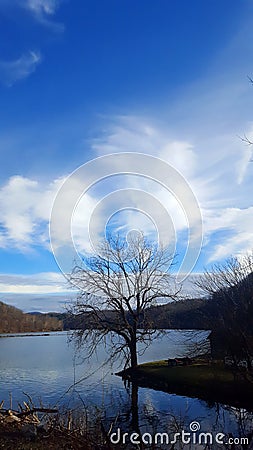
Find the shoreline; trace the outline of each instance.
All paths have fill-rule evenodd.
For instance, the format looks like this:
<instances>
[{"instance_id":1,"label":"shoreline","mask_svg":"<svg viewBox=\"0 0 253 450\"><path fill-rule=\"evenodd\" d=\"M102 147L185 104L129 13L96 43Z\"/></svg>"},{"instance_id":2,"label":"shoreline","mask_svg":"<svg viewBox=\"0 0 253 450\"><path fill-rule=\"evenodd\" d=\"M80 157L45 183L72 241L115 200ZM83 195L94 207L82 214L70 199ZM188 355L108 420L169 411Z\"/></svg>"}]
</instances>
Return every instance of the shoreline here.
<instances>
[{"instance_id":1,"label":"shoreline","mask_svg":"<svg viewBox=\"0 0 253 450\"><path fill-rule=\"evenodd\" d=\"M36 332L31 332L9 333L2 333L0 334L0 338L8 338L21 337L25 337L44 336L49 336L53 333L59 333L63 332L60 330L56 330L58 331L54 331Z\"/></svg>"},{"instance_id":2,"label":"shoreline","mask_svg":"<svg viewBox=\"0 0 253 450\"><path fill-rule=\"evenodd\" d=\"M247 408L249 411L253 411L253 377L251 373L252 380L247 379L247 373L244 371L234 371L230 368L224 366L221 362L209 363L201 361L185 366L170 367L166 360L161 360L138 365L136 369L127 369L115 374L123 379L134 383L141 387L145 387L169 393L196 398L212 403L219 402L230 406Z\"/></svg>"}]
</instances>

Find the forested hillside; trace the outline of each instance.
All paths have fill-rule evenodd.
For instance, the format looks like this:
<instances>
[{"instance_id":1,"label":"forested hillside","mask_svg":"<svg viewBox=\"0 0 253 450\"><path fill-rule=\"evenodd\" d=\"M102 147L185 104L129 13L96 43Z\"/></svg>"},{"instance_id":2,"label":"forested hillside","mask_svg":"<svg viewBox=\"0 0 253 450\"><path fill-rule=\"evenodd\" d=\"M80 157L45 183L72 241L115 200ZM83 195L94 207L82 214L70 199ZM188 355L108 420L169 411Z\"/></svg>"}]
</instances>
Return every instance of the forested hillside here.
<instances>
[{"instance_id":1,"label":"forested hillside","mask_svg":"<svg viewBox=\"0 0 253 450\"><path fill-rule=\"evenodd\" d=\"M12 306L10 306L0 301L0 333L7 333L28 332L51 331L56 331L62 329L62 321L57 318L51 316L47 314L35 314L37 315L27 314L23 313L22 311Z\"/></svg>"},{"instance_id":2,"label":"forested hillside","mask_svg":"<svg viewBox=\"0 0 253 450\"><path fill-rule=\"evenodd\" d=\"M180 301L168 303L164 305L159 305L148 308L145 315L145 319L148 323L152 321L154 327L161 329L210 329L210 323L207 319L206 315L208 302L206 299L188 299ZM96 322L93 316L92 310L90 313L87 312L79 314L65 314L59 315L63 321L64 329L84 329L93 328ZM106 310L103 313L106 319L110 318L115 321L115 312ZM143 325L141 321L139 325Z\"/></svg>"}]
</instances>

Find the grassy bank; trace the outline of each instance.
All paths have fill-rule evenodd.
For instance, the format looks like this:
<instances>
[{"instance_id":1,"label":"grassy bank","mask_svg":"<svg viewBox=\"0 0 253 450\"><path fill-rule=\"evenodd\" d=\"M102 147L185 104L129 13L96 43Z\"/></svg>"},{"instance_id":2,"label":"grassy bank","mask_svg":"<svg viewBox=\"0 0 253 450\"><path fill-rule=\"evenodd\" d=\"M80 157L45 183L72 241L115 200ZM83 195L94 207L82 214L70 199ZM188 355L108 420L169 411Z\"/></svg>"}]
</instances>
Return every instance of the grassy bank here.
<instances>
[{"instance_id":1,"label":"grassy bank","mask_svg":"<svg viewBox=\"0 0 253 450\"><path fill-rule=\"evenodd\" d=\"M203 399L210 402L219 402L242 407L253 409L253 378L243 370L235 372L230 368L224 366L222 362L209 363L202 361L197 361L190 365L186 366L181 366L169 367L166 361L158 361L140 365L134 370L128 369L118 374L125 378L129 379L135 382L140 386L147 387L181 395Z\"/></svg>"}]
</instances>

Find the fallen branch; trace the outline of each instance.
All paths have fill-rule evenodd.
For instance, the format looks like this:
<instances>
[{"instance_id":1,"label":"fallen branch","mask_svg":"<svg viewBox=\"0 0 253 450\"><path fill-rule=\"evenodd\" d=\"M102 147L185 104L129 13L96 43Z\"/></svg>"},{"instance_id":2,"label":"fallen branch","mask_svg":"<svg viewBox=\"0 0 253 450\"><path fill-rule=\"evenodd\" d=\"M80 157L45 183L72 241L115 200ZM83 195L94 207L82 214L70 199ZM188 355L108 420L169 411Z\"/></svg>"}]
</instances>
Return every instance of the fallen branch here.
<instances>
[{"instance_id":1,"label":"fallen branch","mask_svg":"<svg viewBox=\"0 0 253 450\"><path fill-rule=\"evenodd\" d=\"M9 415L14 415L18 417L23 417L39 412L44 413L48 413L48 414L52 413L56 413L60 412L56 409L46 408L36 408L36 407L29 410L24 411L20 412L14 410L6 409L0 409L0 414L11 416Z\"/></svg>"}]
</instances>

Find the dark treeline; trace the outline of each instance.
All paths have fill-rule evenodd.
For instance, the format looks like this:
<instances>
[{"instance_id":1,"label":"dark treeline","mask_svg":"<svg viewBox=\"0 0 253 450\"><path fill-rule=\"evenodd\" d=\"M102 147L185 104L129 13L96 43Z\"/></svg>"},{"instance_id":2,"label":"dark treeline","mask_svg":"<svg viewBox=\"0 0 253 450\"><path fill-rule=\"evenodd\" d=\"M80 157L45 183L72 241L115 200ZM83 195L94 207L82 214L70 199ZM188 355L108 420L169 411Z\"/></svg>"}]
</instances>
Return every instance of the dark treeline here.
<instances>
[{"instance_id":1,"label":"dark treeline","mask_svg":"<svg viewBox=\"0 0 253 450\"><path fill-rule=\"evenodd\" d=\"M217 330L226 329L231 340L232 330L235 335L235 340L239 333L238 329L244 330L240 332L248 335L252 335L253 325L253 275L251 274L235 286L220 290L203 298L191 298L161 305L153 306L147 309L146 313L145 321L149 321L148 316L152 317L152 321L157 329L188 329ZM94 327L93 312L89 313L54 315L63 320L63 325L65 329L82 329ZM116 312L107 310L103 312L107 319L114 321Z\"/></svg>"},{"instance_id":2,"label":"dark treeline","mask_svg":"<svg viewBox=\"0 0 253 450\"><path fill-rule=\"evenodd\" d=\"M164 305L151 306L145 313L145 321L149 321L149 315L152 319L152 322L157 329L210 329L210 323L203 318L206 316L207 304L208 304L206 299L189 299L168 303ZM85 329L94 327L93 313L92 310L89 314L88 312L77 314L54 314L54 316L62 319L63 323L64 329ZM115 321L116 312L107 310L108 311L103 311L107 321L110 320Z\"/></svg>"},{"instance_id":3,"label":"dark treeline","mask_svg":"<svg viewBox=\"0 0 253 450\"><path fill-rule=\"evenodd\" d=\"M1 302L0 303L0 333L30 332L35 331L48 331L82 329L90 328L94 327L94 321L91 313L85 313L77 315L73 315L69 313L57 313L53 312L45 314L39 313L24 313L19 309ZM157 328L170 329L208 329L207 323L203 320L206 304L206 300L200 299L188 299L179 302L156 306L149 308L146 314L156 318L155 325ZM115 312L109 311L104 311L107 317L114 319Z\"/></svg>"},{"instance_id":4,"label":"dark treeline","mask_svg":"<svg viewBox=\"0 0 253 450\"><path fill-rule=\"evenodd\" d=\"M228 356L236 366L242 360L246 361L248 369L252 370L253 364L253 272L245 275L240 266L241 263L232 259L227 264L225 272L219 266L214 274L206 273L200 283L204 286L206 291L209 295L203 318L205 322L213 332L211 338L212 356L219 359L224 356Z\"/></svg>"},{"instance_id":5,"label":"dark treeline","mask_svg":"<svg viewBox=\"0 0 253 450\"><path fill-rule=\"evenodd\" d=\"M19 309L1 302L0 303L0 333L9 333L30 332L51 331L55 331L62 330L63 326L61 319L49 314L28 314L24 313Z\"/></svg>"}]
</instances>

